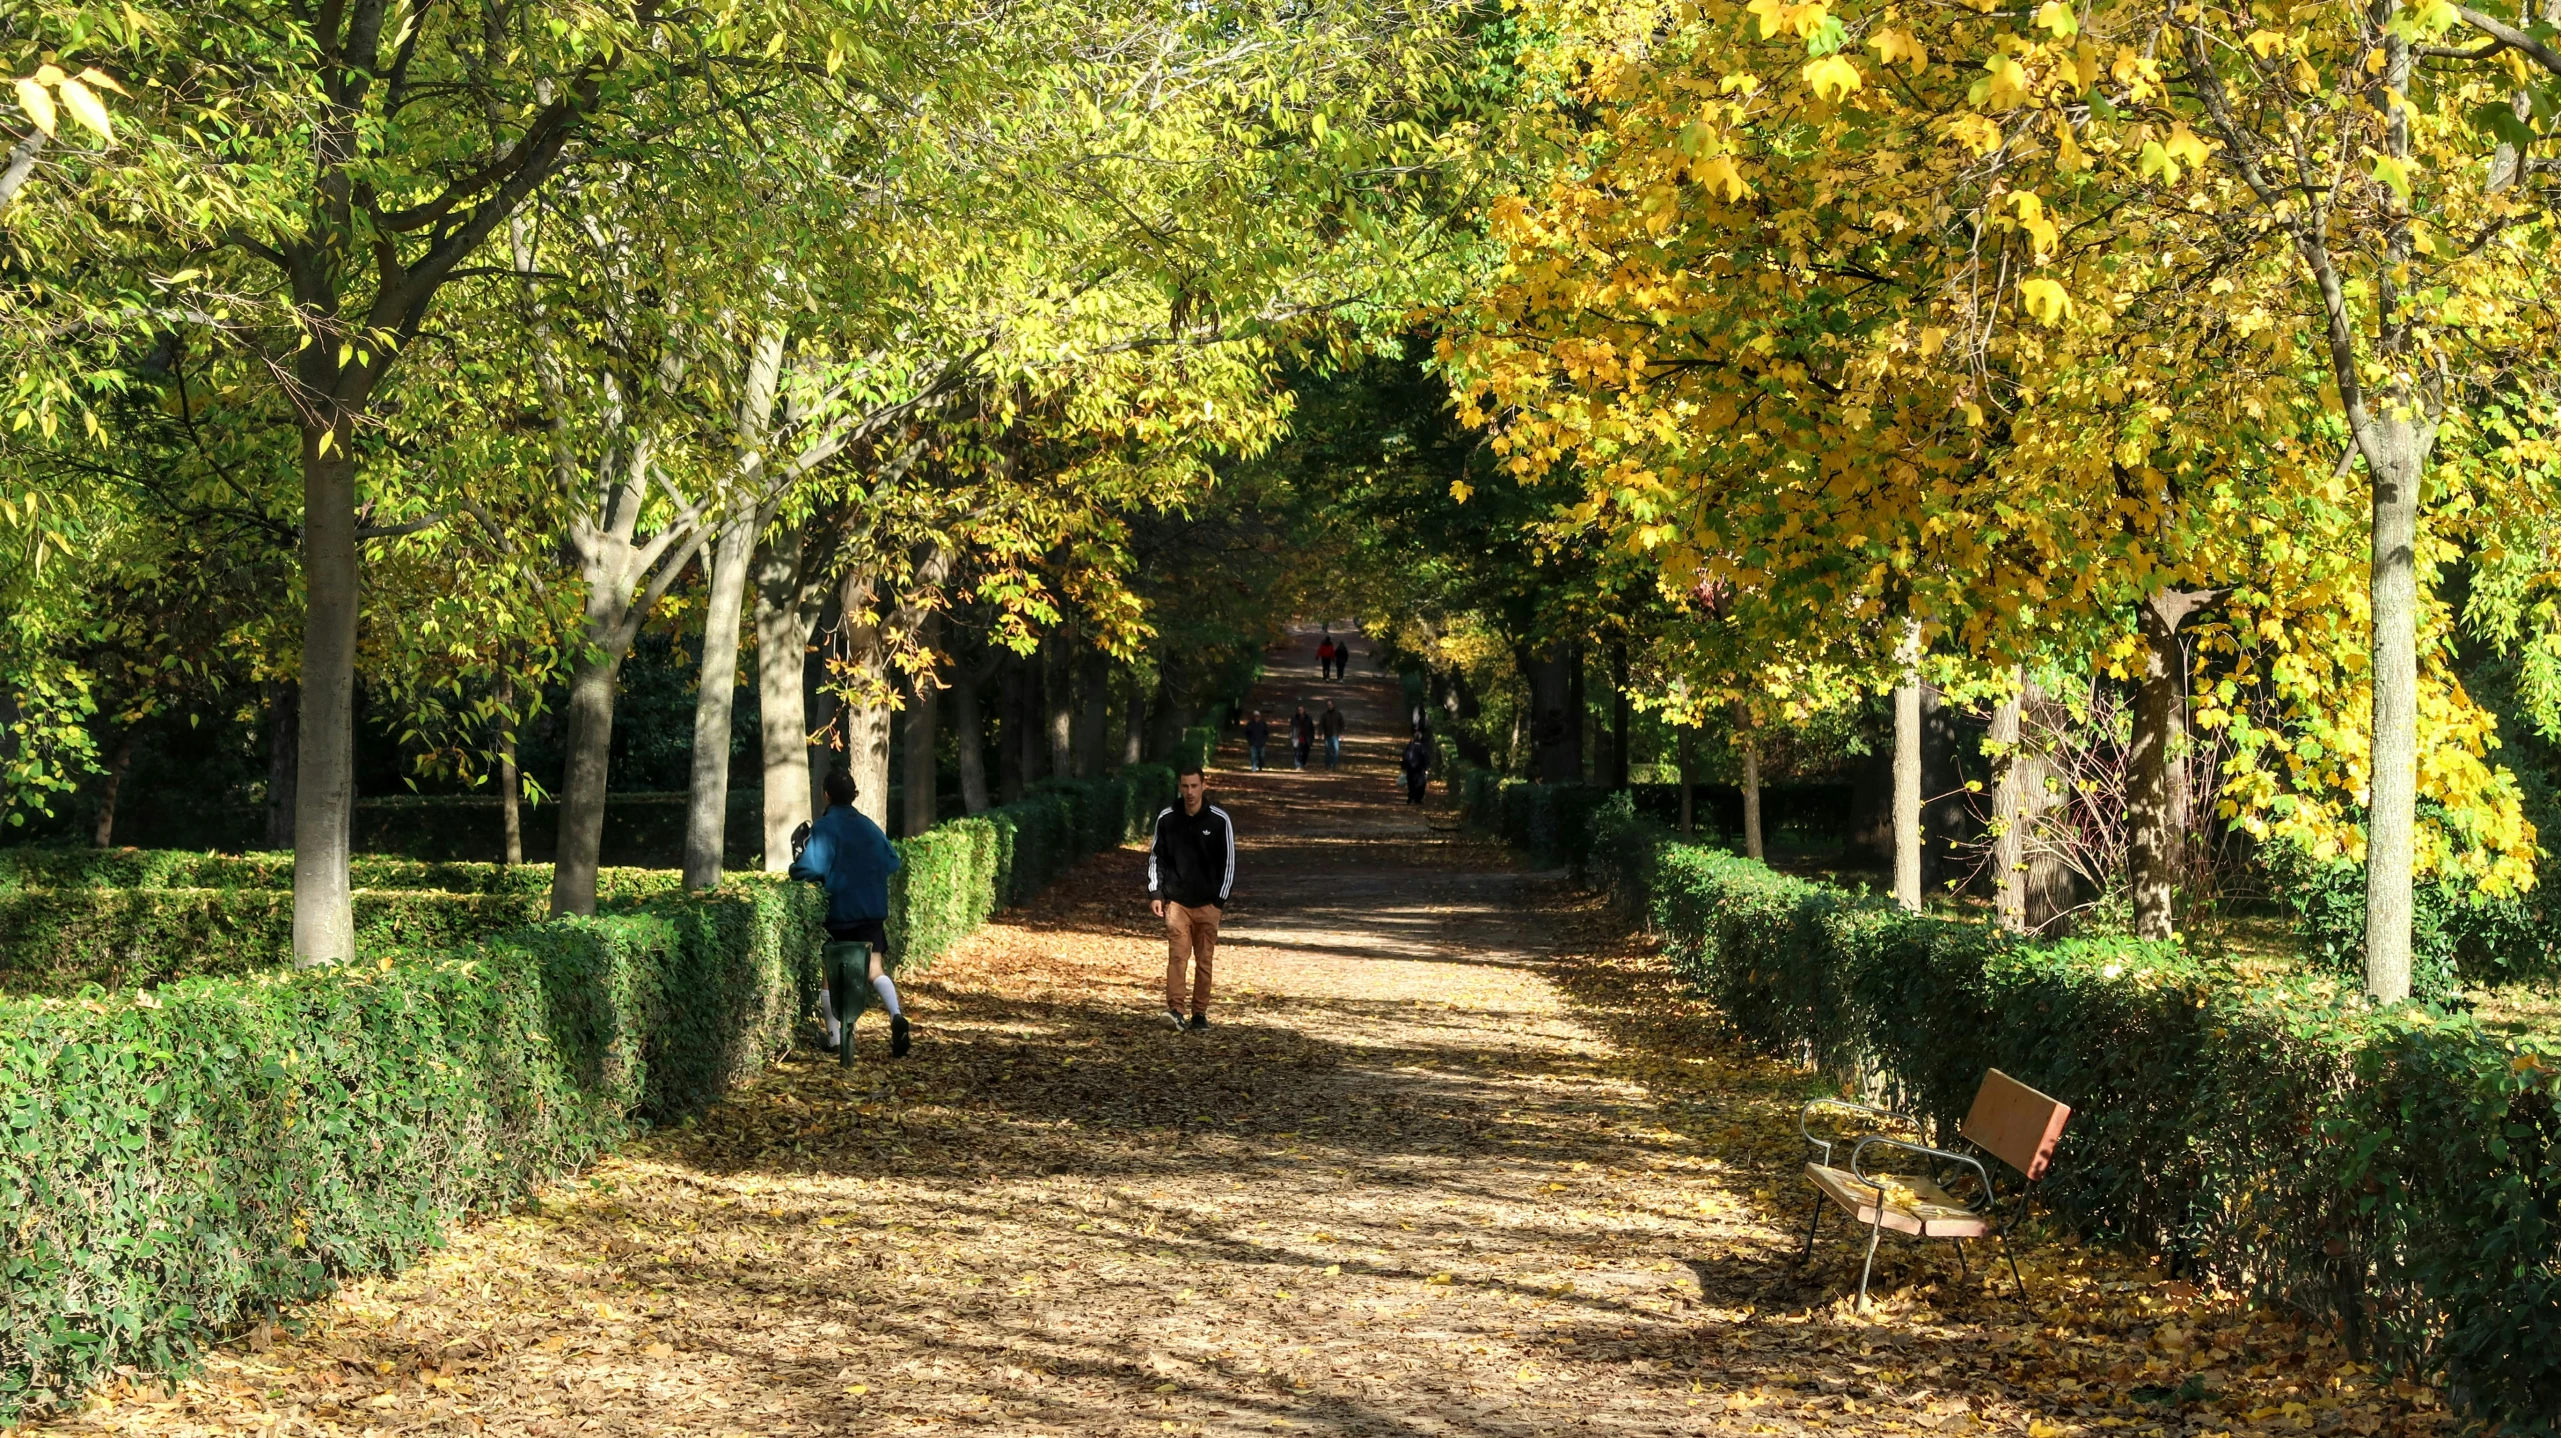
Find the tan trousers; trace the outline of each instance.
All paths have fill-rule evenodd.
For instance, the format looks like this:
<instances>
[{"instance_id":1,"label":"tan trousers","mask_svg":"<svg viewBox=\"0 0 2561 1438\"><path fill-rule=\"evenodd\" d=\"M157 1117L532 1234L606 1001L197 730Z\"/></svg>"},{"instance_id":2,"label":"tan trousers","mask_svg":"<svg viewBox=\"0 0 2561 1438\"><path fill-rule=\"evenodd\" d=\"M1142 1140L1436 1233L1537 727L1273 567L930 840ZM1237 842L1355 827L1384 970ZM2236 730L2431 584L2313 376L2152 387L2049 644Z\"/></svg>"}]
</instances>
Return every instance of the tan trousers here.
<instances>
[{"instance_id":1,"label":"tan trousers","mask_svg":"<svg viewBox=\"0 0 2561 1438\"><path fill-rule=\"evenodd\" d=\"M1187 961L1191 967L1190 1010L1196 1013L1205 1012L1209 1002L1213 975L1213 962L1221 911L1215 904L1189 907L1170 902L1165 905L1169 957L1166 975L1166 1005L1170 1011L1183 1012Z\"/></svg>"}]
</instances>

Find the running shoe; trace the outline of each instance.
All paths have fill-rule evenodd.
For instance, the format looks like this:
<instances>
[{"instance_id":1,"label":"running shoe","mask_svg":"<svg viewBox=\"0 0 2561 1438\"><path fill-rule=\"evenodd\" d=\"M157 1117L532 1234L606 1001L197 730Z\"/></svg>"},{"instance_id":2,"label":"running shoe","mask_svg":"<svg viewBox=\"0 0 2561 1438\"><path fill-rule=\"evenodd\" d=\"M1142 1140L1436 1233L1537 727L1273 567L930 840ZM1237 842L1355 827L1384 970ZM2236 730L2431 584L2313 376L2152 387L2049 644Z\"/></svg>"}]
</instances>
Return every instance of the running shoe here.
<instances>
[{"instance_id":1,"label":"running shoe","mask_svg":"<svg viewBox=\"0 0 2561 1438\"><path fill-rule=\"evenodd\" d=\"M902 1014L891 1017L891 1052L894 1057L903 1057L908 1054L911 1044L910 1023Z\"/></svg>"},{"instance_id":2,"label":"running shoe","mask_svg":"<svg viewBox=\"0 0 2561 1438\"><path fill-rule=\"evenodd\" d=\"M1191 1016L1188 1026L1191 1030L1205 1030L1211 1027L1210 1021L1205 1013L1196 1012Z\"/></svg>"},{"instance_id":3,"label":"running shoe","mask_svg":"<svg viewBox=\"0 0 2561 1438\"><path fill-rule=\"evenodd\" d=\"M1168 1009L1164 1016L1176 1031L1184 1031L1187 1027L1186 1021L1179 1011Z\"/></svg>"}]
</instances>

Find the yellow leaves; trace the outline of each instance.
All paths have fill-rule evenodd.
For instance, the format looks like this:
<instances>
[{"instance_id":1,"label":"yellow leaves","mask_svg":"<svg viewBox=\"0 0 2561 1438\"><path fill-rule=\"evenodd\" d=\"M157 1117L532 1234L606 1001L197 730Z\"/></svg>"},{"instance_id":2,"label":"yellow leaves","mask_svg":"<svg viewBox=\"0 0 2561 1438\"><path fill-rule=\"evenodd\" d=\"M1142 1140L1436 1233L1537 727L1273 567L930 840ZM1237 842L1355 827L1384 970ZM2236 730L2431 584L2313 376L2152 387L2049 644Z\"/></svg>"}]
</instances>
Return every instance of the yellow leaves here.
<instances>
[{"instance_id":1,"label":"yellow leaves","mask_svg":"<svg viewBox=\"0 0 2561 1438\"><path fill-rule=\"evenodd\" d=\"M1921 331L1919 337L1919 353L1924 358L1934 357L1943 347L1949 332L1947 328L1939 326L1925 326Z\"/></svg>"},{"instance_id":2,"label":"yellow leaves","mask_svg":"<svg viewBox=\"0 0 2561 1438\"><path fill-rule=\"evenodd\" d=\"M1925 71L1929 62L1926 47L1906 31L1889 27L1872 36L1868 43L1878 54L1881 64L1889 67L1899 62L1908 62L1911 72L1917 76Z\"/></svg>"},{"instance_id":3,"label":"yellow leaves","mask_svg":"<svg viewBox=\"0 0 2561 1438\"><path fill-rule=\"evenodd\" d=\"M1828 0L1815 0L1812 4L1794 5L1787 0L1752 0L1746 12L1758 18L1760 37L1765 40L1775 38L1784 31L1802 39L1809 39L1822 29L1829 18Z\"/></svg>"},{"instance_id":4,"label":"yellow leaves","mask_svg":"<svg viewBox=\"0 0 2561 1438\"><path fill-rule=\"evenodd\" d=\"M2128 89L2128 98L2139 103L2156 97L2159 92L2160 76L2159 62L2126 46L2119 46L2110 69L2111 78Z\"/></svg>"},{"instance_id":5,"label":"yellow leaves","mask_svg":"<svg viewBox=\"0 0 2561 1438\"><path fill-rule=\"evenodd\" d=\"M2291 82L2300 93L2311 94L2321 89L2321 80L2318 72L2305 58L2297 57L2292 71Z\"/></svg>"},{"instance_id":6,"label":"yellow leaves","mask_svg":"<svg viewBox=\"0 0 2561 1438\"><path fill-rule=\"evenodd\" d=\"M1855 66L1843 55L1833 54L1809 62L1802 71L1802 78L1821 100L1837 100L1861 88L1864 80Z\"/></svg>"},{"instance_id":7,"label":"yellow leaves","mask_svg":"<svg viewBox=\"0 0 2561 1438\"><path fill-rule=\"evenodd\" d=\"M2045 0L2036 13L2033 23L2038 27L2046 29L2058 38L2068 38L2078 33L2080 29L2075 11L2062 0Z\"/></svg>"},{"instance_id":8,"label":"yellow leaves","mask_svg":"<svg viewBox=\"0 0 2561 1438\"><path fill-rule=\"evenodd\" d=\"M1725 201L1734 202L1749 194L1750 190L1730 155L1718 155L1690 164L1691 178L1704 187L1723 187Z\"/></svg>"},{"instance_id":9,"label":"yellow leaves","mask_svg":"<svg viewBox=\"0 0 2561 1438\"><path fill-rule=\"evenodd\" d=\"M2002 141L2002 132L1999 125L1987 117L1967 112L1948 122L1948 134L1978 158L1988 154L1999 147Z\"/></svg>"},{"instance_id":10,"label":"yellow leaves","mask_svg":"<svg viewBox=\"0 0 2561 1438\"><path fill-rule=\"evenodd\" d=\"M49 63L40 66L32 76L15 80L12 84L20 105L34 125L47 136L57 136L59 109L67 109L75 120L107 142L113 139L110 119L93 86L123 94L127 93L117 82L94 68L85 68L76 76L68 75L57 66Z\"/></svg>"},{"instance_id":11,"label":"yellow leaves","mask_svg":"<svg viewBox=\"0 0 2561 1438\"><path fill-rule=\"evenodd\" d=\"M2244 44L2263 61L2288 48L2289 44L2288 38L2281 33L2262 29L2254 32L2245 39Z\"/></svg>"},{"instance_id":12,"label":"yellow leaves","mask_svg":"<svg viewBox=\"0 0 2561 1438\"><path fill-rule=\"evenodd\" d=\"M2210 156L2210 148L2182 122L2173 126L2171 134L2164 140L2146 140L2138 156L2138 175L2148 179L2157 175L2168 185L2178 185L2183 172L2182 167L2191 170L2202 166Z\"/></svg>"},{"instance_id":13,"label":"yellow leaves","mask_svg":"<svg viewBox=\"0 0 2561 1438\"><path fill-rule=\"evenodd\" d=\"M1976 82L1969 91L1968 102L1997 110L2015 109L2031 98L2031 77L2023 65L2009 55L1994 55L1983 62L1987 77Z\"/></svg>"},{"instance_id":14,"label":"yellow leaves","mask_svg":"<svg viewBox=\"0 0 2561 1438\"><path fill-rule=\"evenodd\" d=\"M1464 505L1472 495L1472 487L1462 480L1452 480L1449 491L1454 501Z\"/></svg>"},{"instance_id":15,"label":"yellow leaves","mask_svg":"<svg viewBox=\"0 0 2561 1438\"><path fill-rule=\"evenodd\" d=\"M2056 145L2055 168L2058 173L2067 177L2090 167L2090 162L2078 144L2071 125L2067 120L2057 117L2054 126Z\"/></svg>"},{"instance_id":16,"label":"yellow leaves","mask_svg":"<svg viewBox=\"0 0 2561 1438\"><path fill-rule=\"evenodd\" d=\"M2037 277L2021 281L2019 288L2020 304L2030 315L2049 327L2059 326L2071 313L2073 303L2068 293L2060 283L2049 278Z\"/></svg>"},{"instance_id":17,"label":"yellow leaves","mask_svg":"<svg viewBox=\"0 0 2561 1438\"><path fill-rule=\"evenodd\" d=\"M2017 191L2005 197L2014 207L2017 226L2029 236L2039 259L2050 253L2058 239L2058 226L2046 214L2040 197L2030 191Z\"/></svg>"}]
</instances>

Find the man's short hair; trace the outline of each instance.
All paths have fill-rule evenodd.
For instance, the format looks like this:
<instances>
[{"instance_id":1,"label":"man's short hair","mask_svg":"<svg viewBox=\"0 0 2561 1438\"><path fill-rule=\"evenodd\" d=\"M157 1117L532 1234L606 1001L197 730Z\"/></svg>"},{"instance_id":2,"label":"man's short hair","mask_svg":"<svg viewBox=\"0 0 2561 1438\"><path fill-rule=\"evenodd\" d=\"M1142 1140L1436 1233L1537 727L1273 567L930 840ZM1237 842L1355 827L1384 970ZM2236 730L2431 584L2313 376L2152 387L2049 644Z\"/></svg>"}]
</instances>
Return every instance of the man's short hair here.
<instances>
[{"instance_id":1,"label":"man's short hair","mask_svg":"<svg viewBox=\"0 0 2561 1438\"><path fill-rule=\"evenodd\" d=\"M824 795L832 805L851 805L857 797L857 788L854 778L848 770L834 769L828 772L823 782Z\"/></svg>"},{"instance_id":2,"label":"man's short hair","mask_svg":"<svg viewBox=\"0 0 2561 1438\"><path fill-rule=\"evenodd\" d=\"M1205 768L1196 763L1187 763L1178 768L1178 780L1189 777L1200 777L1206 782Z\"/></svg>"}]
</instances>

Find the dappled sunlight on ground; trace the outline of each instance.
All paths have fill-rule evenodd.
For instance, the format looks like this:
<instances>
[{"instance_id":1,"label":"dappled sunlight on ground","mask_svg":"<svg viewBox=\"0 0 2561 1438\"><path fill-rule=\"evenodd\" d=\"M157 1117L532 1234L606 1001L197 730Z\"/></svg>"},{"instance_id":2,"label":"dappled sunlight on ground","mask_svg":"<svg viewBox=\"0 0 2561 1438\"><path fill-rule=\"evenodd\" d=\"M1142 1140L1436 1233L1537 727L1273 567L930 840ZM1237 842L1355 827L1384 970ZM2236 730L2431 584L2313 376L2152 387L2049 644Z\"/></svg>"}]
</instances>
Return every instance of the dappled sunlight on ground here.
<instances>
[{"instance_id":1,"label":"dappled sunlight on ground","mask_svg":"<svg viewBox=\"0 0 2561 1438\"><path fill-rule=\"evenodd\" d=\"M1737 1050L1607 913L1404 805L1392 781L1395 688L1383 679L1320 687L1304 655L1261 692L1352 700L1354 766L1343 774L1216 775L1244 848L1210 1032L1157 1027L1162 932L1145 912L1137 851L1102 855L905 987L920 1037L904 1064L865 1026L855 1068L801 1055L691 1124L653 1136L525 1212L481 1224L401 1278L369 1282L220 1354L176 1392L126 1387L61 1428L118 1432L1401 1434L1934 1432L2030 1434L2425 1431L2429 1415L2357 1385L2333 1348L2124 1259L2046 1245L2023 1255L2037 1301L2023 1307L1944 1249L1887 1243L1870 1314L1847 1310L1858 1254L1835 1221L1810 1270L1797 1267L1803 1196L1792 1117L1807 1076Z\"/></svg>"}]
</instances>

